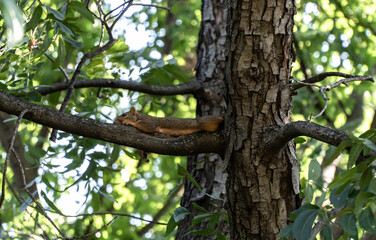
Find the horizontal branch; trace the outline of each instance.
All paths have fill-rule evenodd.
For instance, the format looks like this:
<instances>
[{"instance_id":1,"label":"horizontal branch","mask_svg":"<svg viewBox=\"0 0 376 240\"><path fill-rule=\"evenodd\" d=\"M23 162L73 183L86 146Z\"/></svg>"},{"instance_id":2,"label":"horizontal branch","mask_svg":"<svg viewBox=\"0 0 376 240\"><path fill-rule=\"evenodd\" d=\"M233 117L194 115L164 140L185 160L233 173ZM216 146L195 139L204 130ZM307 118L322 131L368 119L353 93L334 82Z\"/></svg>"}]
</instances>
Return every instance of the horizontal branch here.
<instances>
[{"instance_id":1,"label":"horizontal branch","mask_svg":"<svg viewBox=\"0 0 376 240\"><path fill-rule=\"evenodd\" d=\"M304 80L290 85L293 91L303 87L307 85L311 85L313 84L321 81L328 77L334 76L337 77L342 77L350 80L345 81L345 80L338 81L340 84L345 82L356 81L369 81L374 82L372 76L360 76L347 74L339 72L325 72Z\"/></svg>"},{"instance_id":2,"label":"horizontal branch","mask_svg":"<svg viewBox=\"0 0 376 240\"><path fill-rule=\"evenodd\" d=\"M334 146L338 146L342 140L349 137L348 134L340 131L329 128L313 123L302 121L295 122L289 123L266 134L264 139L265 145L265 151L275 151L282 148L283 146L296 137L301 136L307 136Z\"/></svg>"},{"instance_id":3,"label":"horizontal branch","mask_svg":"<svg viewBox=\"0 0 376 240\"><path fill-rule=\"evenodd\" d=\"M127 126L104 123L88 118L84 118L64 113L25 101L1 91L0 92L0 110L13 115L18 115L27 108L28 112L24 116L24 118L43 125L70 133L82 136L105 141L136 148L147 152L151 152L168 155L178 155L182 156L200 153L220 153L223 148L224 137L219 133L200 133L178 137L172 137L161 134L157 134L151 135L143 133L132 127Z\"/></svg>"},{"instance_id":4,"label":"horizontal branch","mask_svg":"<svg viewBox=\"0 0 376 240\"><path fill-rule=\"evenodd\" d=\"M94 79L89 79L77 80L74 84L75 89L79 88L98 87L117 88L140 92L149 94L158 95L171 95L192 94L201 88L201 82L195 81L177 85L163 86L152 85L131 81L125 81L113 79L104 79L96 78ZM41 87L35 90L28 92L28 94L40 93L41 95L45 95L64 90L68 89L70 83L66 82L59 82L47 87ZM20 96L25 95L25 93L15 95Z\"/></svg>"}]
</instances>

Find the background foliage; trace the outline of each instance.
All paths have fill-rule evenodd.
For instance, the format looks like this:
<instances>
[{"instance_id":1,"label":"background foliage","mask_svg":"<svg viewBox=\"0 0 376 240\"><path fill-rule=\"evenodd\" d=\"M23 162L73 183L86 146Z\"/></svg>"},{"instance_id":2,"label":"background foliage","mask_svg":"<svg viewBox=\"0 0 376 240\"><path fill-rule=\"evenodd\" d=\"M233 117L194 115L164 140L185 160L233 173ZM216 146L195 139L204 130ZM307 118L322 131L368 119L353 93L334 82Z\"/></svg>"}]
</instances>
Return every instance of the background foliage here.
<instances>
[{"instance_id":1,"label":"background foliage","mask_svg":"<svg viewBox=\"0 0 376 240\"><path fill-rule=\"evenodd\" d=\"M42 204L48 209L69 214L100 212L117 212L166 223L178 205L181 190L168 196L169 192L179 185L178 163L184 166L185 158L151 154L149 163L139 161L137 153L133 149L59 132L56 144L47 140L49 136L42 133L42 126L24 121L20 127L20 135L24 144L26 160L39 163L39 176L37 180ZM327 184L321 173L340 151L319 142L307 139L298 139L298 157L300 161L303 207L292 214L292 220L309 224L306 228L292 224L280 234L287 237L292 234L299 239L307 239L314 221L319 219L330 220L332 207L343 209L340 224L345 231L345 237L360 238L364 233L364 229L376 234L374 225L368 226L364 222L374 221L376 185L373 157L355 166L355 160L362 150L367 153L375 148L373 144L376 133L372 130L362 135L371 125L375 99L374 86L367 83L353 83L348 87L339 87L327 94L331 100L325 114L314 121L324 125L338 128L352 133L354 137L345 144L351 148L350 154L343 153L335 163L337 176L331 184ZM31 102L55 108L63 101L66 92L58 92L44 96L26 93L38 87L66 80L60 68L70 76L83 54L94 49L101 40L101 26L81 1L23 1L16 1L26 24L24 37L16 46L9 48L10 33L4 30L11 28L4 13L13 7L5 4L1 4L0 27L0 90L17 95L24 94L24 98ZM176 84L193 80L195 55L200 19L200 1L159 1L151 2L166 7L173 5L170 12L160 8L137 6L131 7L117 26L114 33L118 40L109 50L86 62L78 79L107 78L138 81L156 85ZM375 3L371 1L301 1L296 2L298 10L295 20L295 46L297 57L293 70L294 79L301 80L321 72L336 71L361 75L374 75L375 65ZM191 95L167 97L154 96L120 89L85 88L76 90L69 103L67 112L111 123L116 116L134 106L141 111L156 116L195 117L195 99ZM35 209L28 208L14 197L11 191L7 189L5 203L0 212L1 235L14 234L11 230L40 233L41 229L51 236L56 232ZM126 235L127 239L140 239L140 233L144 239L165 239L166 226L156 225L144 234L141 229L150 223L138 219L121 216L95 236L112 239ZM70 236L80 236L100 228L114 217L107 215L70 218L50 213L63 232ZM323 108L324 101L316 89L302 88L294 99L294 120L307 119L311 113L316 114ZM0 149L2 160L0 164L2 169L5 157L5 149ZM107 11L115 6L105 2L102 7ZM328 239L326 232L330 228L323 228L323 239ZM163 215L158 219L154 218L159 211ZM330 202L323 207L322 203L329 198ZM43 148L35 147L42 141ZM108 35L103 34L104 41L108 40Z\"/></svg>"}]
</instances>

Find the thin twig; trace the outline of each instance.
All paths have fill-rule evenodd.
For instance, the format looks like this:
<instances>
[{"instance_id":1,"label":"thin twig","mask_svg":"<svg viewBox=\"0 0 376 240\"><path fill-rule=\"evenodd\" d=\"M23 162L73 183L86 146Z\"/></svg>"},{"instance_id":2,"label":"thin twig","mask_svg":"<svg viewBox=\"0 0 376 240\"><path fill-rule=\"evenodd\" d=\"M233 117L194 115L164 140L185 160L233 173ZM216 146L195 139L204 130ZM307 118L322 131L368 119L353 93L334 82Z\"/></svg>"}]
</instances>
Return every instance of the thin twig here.
<instances>
[{"instance_id":1,"label":"thin twig","mask_svg":"<svg viewBox=\"0 0 376 240\"><path fill-rule=\"evenodd\" d=\"M322 219L315 223L315 224L311 232L311 234L309 240L314 240L316 236L326 225L330 224L330 219L331 219L341 212L344 209L342 208L338 209L333 209L328 213L329 215L329 219Z\"/></svg>"},{"instance_id":2,"label":"thin twig","mask_svg":"<svg viewBox=\"0 0 376 240\"><path fill-rule=\"evenodd\" d=\"M128 1L128 5L124 8L123 9L117 17L113 22L109 29L109 35L110 33L112 37L112 31L114 28L116 24L121 18L125 13L132 5L133 4L133 0L129 0L131 1Z\"/></svg>"},{"instance_id":3,"label":"thin twig","mask_svg":"<svg viewBox=\"0 0 376 240\"><path fill-rule=\"evenodd\" d=\"M301 81L295 80L298 82L297 83L290 85L290 86L292 90L296 90L304 86L310 86L314 87L319 88L319 91L325 102L324 107L320 112L320 113L312 117L311 115L309 118L309 122L310 122L314 119L319 117L326 111L328 103L330 99L325 95L324 90L329 91L343 84L346 86L350 86L348 84L349 82L360 81L369 81L374 82L374 80L372 76L357 76L336 72L326 72L328 73L323 73L315 76L311 78ZM340 76L345 77L345 78L338 81L331 85L328 85L320 86L314 83L321 81L327 77L329 77L330 76Z\"/></svg>"},{"instance_id":4,"label":"thin twig","mask_svg":"<svg viewBox=\"0 0 376 240\"><path fill-rule=\"evenodd\" d=\"M167 10L168 12L172 12L171 11L170 7L165 7L154 4L150 4L136 3L131 4L134 6L139 6L150 7L162 9Z\"/></svg>"},{"instance_id":5,"label":"thin twig","mask_svg":"<svg viewBox=\"0 0 376 240\"><path fill-rule=\"evenodd\" d=\"M47 211L56 214L58 214L64 217L74 218L81 217L86 217L95 215L99 216L108 215L119 216L123 216L132 218L147 222L155 224L164 225L168 225L165 223L159 222L157 221L149 220L139 217L129 214L121 213L103 212L98 212L83 214L72 215L68 215L54 211L50 210L45 210Z\"/></svg>"},{"instance_id":6,"label":"thin twig","mask_svg":"<svg viewBox=\"0 0 376 240\"><path fill-rule=\"evenodd\" d=\"M18 128L23 117L26 112L29 110L25 109L19 114L17 121L11 138L10 143L4 165L3 173L2 190L0 200L0 209L2 205L5 197L5 183L7 168L8 163L13 149L14 143L18 130Z\"/></svg>"},{"instance_id":7,"label":"thin twig","mask_svg":"<svg viewBox=\"0 0 376 240\"><path fill-rule=\"evenodd\" d=\"M79 239L83 239L95 234L98 232L99 232L111 224L117 217L114 217L113 219L99 229L98 229L95 231L81 236L65 237L58 237L55 239L63 239L70 240Z\"/></svg>"},{"instance_id":8,"label":"thin twig","mask_svg":"<svg viewBox=\"0 0 376 240\"><path fill-rule=\"evenodd\" d=\"M61 71L64 76L64 78L67 80L65 81L69 81L69 77L68 75L63 68L59 65L59 67L58 67L60 71ZM45 53L43 54L53 63L55 63L55 60L51 57Z\"/></svg>"},{"instance_id":9,"label":"thin twig","mask_svg":"<svg viewBox=\"0 0 376 240\"><path fill-rule=\"evenodd\" d=\"M338 77L342 77L347 79L358 78L364 78L361 80L355 80L358 81L362 81L366 80L374 82L372 81L374 81L372 77L370 76L357 76L343 73L339 72L326 72L314 76L310 78L306 79L302 81L296 81L298 82L290 85L292 91L293 90L294 91L307 85L308 85L319 82L325 79L325 78L334 76Z\"/></svg>"},{"instance_id":10,"label":"thin twig","mask_svg":"<svg viewBox=\"0 0 376 240\"><path fill-rule=\"evenodd\" d=\"M61 235L61 236L65 236L64 234L57 226L48 215L43 207L37 200L32 193L31 194L28 188L26 188L27 183L25 173L25 171L22 163L16 152L12 148L12 152L16 158L22 175L24 187L25 187L25 191L33 202L37 205L37 207L41 212L43 215L53 226Z\"/></svg>"},{"instance_id":11,"label":"thin twig","mask_svg":"<svg viewBox=\"0 0 376 240\"><path fill-rule=\"evenodd\" d=\"M67 93L63 101L59 110L60 112L64 112L72 95L73 95L75 82L80 74L85 62L101 53L105 52L107 50L114 44L116 40L113 36L112 31L115 25L132 4L133 0L129 1L127 6L119 15L113 22L111 26L110 27L106 21L102 21L103 24L106 28L109 38L108 42L103 46L96 49L95 51L86 53L81 59L77 65L77 66L70 81L69 80L69 85ZM56 141L57 133L57 129L53 129L50 139L52 142ZM102 11L99 3L97 3L98 7L98 9L100 12Z\"/></svg>"}]
</instances>

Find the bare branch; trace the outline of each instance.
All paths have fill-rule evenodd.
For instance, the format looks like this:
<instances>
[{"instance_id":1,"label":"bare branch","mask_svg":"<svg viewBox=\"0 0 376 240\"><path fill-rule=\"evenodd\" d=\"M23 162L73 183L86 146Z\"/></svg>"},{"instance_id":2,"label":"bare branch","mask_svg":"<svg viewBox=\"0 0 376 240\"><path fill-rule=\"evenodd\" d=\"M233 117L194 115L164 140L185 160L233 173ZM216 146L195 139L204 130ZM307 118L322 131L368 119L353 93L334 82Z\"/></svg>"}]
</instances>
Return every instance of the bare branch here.
<instances>
[{"instance_id":1,"label":"bare branch","mask_svg":"<svg viewBox=\"0 0 376 240\"><path fill-rule=\"evenodd\" d=\"M94 79L89 79L77 80L74 85L75 89L81 88L94 87L118 88L125 89L132 91L136 91L149 94L156 95L160 95L167 96L172 95L193 94L202 87L200 81L194 81L177 85L164 86L152 85L131 81L125 81L114 79L106 79L96 78ZM38 89L28 92L28 95L36 93L40 93L41 95L45 95L59 91L65 90L69 88L69 84L65 82L59 82L47 87L42 87ZM23 96L27 94L23 92L15 95L17 96Z\"/></svg>"},{"instance_id":2,"label":"bare branch","mask_svg":"<svg viewBox=\"0 0 376 240\"><path fill-rule=\"evenodd\" d=\"M99 216L109 215L118 216L123 216L132 218L147 222L155 224L164 225L168 225L165 223L159 222L157 221L149 220L139 217L129 214L122 213L104 212L98 212L83 214L72 215L68 215L57 212L50 210L45 210L65 217L74 218L80 217Z\"/></svg>"},{"instance_id":3,"label":"bare branch","mask_svg":"<svg viewBox=\"0 0 376 240\"><path fill-rule=\"evenodd\" d=\"M165 7L154 4L150 4L136 3L131 4L134 6L138 6L151 7L163 9L169 11L167 12L171 12L171 11L169 7Z\"/></svg>"},{"instance_id":4,"label":"bare branch","mask_svg":"<svg viewBox=\"0 0 376 240\"><path fill-rule=\"evenodd\" d=\"M133 127L127 126L104 123L88 118L84 118L64 113L34 104L28 102L0 91L0 110L17 116L22 110L26 109L29 111L24 116L25 119L53 128L59 129L63 131L82 136L96 139L141 149L147 152L152 152L161 154L182 156L200 153L221 153L223 150L223 145L225 140L221 133L210 133L208 132L176 137L167 136L163 134L153 134L153 135L142 133Z\"/></svg>"},{"instance_id":5,"label":"bare branch","mask_svg":"<svg viewBox=\"0 0 376 240\"><path fill-rule=\"evenodd\" d=\"M2 190L0 200L0 209L2 205L5 197L5 181L6 177L7 167L12 151L14 151L14 149L13 148L16 137L20 123L24 115L24 114L29 110L25 109L21 111L19 115L11 138L10 143L4 165L3 173Z\"/></svg>"},{"instance_id":6,"label":"bare branch","mask_svg":"<svg viewBox=\"0 0 376 240\"><path fill-rule=\"evenodd\" d=\"M177 200L177 196L178 194L180 195L179 198L181 197L182 193L181 194L184 184L180 184L179 188L174 191L169 197L162 208L153 216L153 220L156 221L158 221L169 209ZM159 223L154 223L152 222L146 225L139 231L137 233L138 236L141 237L151 229L154 225Z\"/></svg>"},{"instance_id":7,"label":"bare branch","mask_svg":"<svg viewBox=\"0 0 376 240\"><path fill-rule=\"evenodd\" d=\"M69 77L65 70L60 66L58 67L59 69L62 73L63 74L66 81L69 81ZM55 60L51 57L45 53L43 54L53 63L55 63Z\"/></svg>"},{"instance_id":8,"label":"bare branch","mask_svg":"<svg viewBox=\"0 0 376 240\"><path fill-rule=\"evenodd\" d=\"M59 110L60 112L64 112L72 95L74 91L74 85L77 78L81 72L83 66L86 61L96 56L101 53L105 52L107 50L114 44L116 40L113 36L112 31L117 22L129 8L132 4L133 0L130 0L127 6L123 9L119 15L113 22L111 26L109 26L107 22L105 20L101 20L102 23L106 28L109 38L108 42L104 45L101 48L99 43L97 50L84 54L80 61L79 61L70 81L69 80L69 85L67 93L63 101ZM50 139L51 141L55 141L56 140L57 130L53 129ZM99 5L97 2L98 10L101 11L100 3Z\"/></svg>"},{"instance_id":9,"label":"bare branch","mask_svg":"<svg viewBox=\"0 0 376 240\"><path fill-rule=\"evenodd\" d=\"M92 235L97 234L95 233L99 232L111 224L117 217L114 217L113 219L99 229L98 229L95 231L81 236L65 237L57 237L57 239L64 239L68 240L81 239L85 239Z\"/></svg>"},{"instance_id":10,"label":"bare branch","mask_svg":"<svg viewBox=\"0 0 376 240\"><path fill-rule=\"evenodd\" d=\"M33 202L34 202L43 215L64 238L64 234L57 226L48 215L43 207L37 200L34 196L29 190L30 189L26 188L26 180L24 168L22 163L16 152L12 148L12 153L14 154L16 158L22 173L23 181L25 187L25 191Z\"/></svg>"},{"instance_id":11,"label":"bare branch","mask_svg":"<svg viewBox=\"0 0 376 240\"><path fill-rule=\"evenodd\" d=\"M347 80L343 79L339 81L341 85L341 83L355 81L369 81L374 82L372 76L359 76L347 74L339 72L325 72L304 80L302 81L296 81L298 82L290 85L290 86L292 90L296 90L303 87L307 85L311 85L313 84L321 81L328 77L335 76L339 77L343 77L347 79L358 79L356 80ZM318 85L314 85L312 86L316 86Z\"/></svg>"},{"instance_id":12,"label":"bare branch","mask_svg":"<svg viewBox=\"0 0 376 240\"><path fill-rule=\"evenodd\" d=\"M300 136L307 136L334 146L338 146L342 140L349 137L348 134L340 131L329 128L313 123L302 121L295 122L289 123L281 127L266 133L264 136L265 147L265 151L275 152L282 148L286 144L294 138Z\"/></svg>"},{"instance_id":13,"label":"bare branch","mask_svg":"<svg viewBox=\"0 0 376 240\"><path fill-rule=\"evenodd\" d=\"M341 73L337 72L326 72L328 73L323 73L316 76L303 81L297 81L298 83L289 86L294 90L298 89L304 86L311 86L319 88L319 91L323 98L325 102L324 108L320 111L320 113L314 116L310 116L309 121L311 121L316 118L322 115L325 111L327 107L328 103L330 99L325 95L324 90L329 91L334 88L338 87L339 85L344 84L345 86L349 86L348 84L349 82L360 81L369 81L374 82L374 80L372 76L355 76ZM320 81L329 76L342 76L347 78L345 78L340 80L331 85L327 85L321 86L315 84L315 83Z\"/></svg>"}]
</instances>

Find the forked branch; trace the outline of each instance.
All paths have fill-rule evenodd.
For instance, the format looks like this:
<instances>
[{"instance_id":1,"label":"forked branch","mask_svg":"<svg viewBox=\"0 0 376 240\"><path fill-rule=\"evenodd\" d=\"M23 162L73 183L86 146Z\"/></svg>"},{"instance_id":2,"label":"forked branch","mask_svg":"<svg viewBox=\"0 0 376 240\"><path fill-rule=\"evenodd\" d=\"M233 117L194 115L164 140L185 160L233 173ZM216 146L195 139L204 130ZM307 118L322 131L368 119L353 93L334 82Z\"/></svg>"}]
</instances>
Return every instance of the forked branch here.
<instances>
[{"instance_id":1,"label":"forked branch","mask_svg":"<svg viewBox=\"0 0 376 240\"><path fill-rule=\"evenodd\" d=\"M323 98L325 102L324 104L324 108L320 111L320 113L314 116L309 116L309 121L311 121L316 118L322 115L326 110L329 100L330 100L326 95L324 91L330 91L330 90L339 86L342 84L346 85L344 86L349 86L348 84L349 82L360 81L369 81L374 82L374 80L372 76L357 76L336 72L326 72L328 73L323 73L310 78L303 81L297 81L297 83L290 85L290 86L292 90L296 90L304 86L312 86L318 88L320 93ZM345 77L345 78L338 81L331 85L327 85L321 86L314 84L317 82L321 81L327 77L329 77L330 76L338 76Z\"/></svg>"},{"instance_id":2,"label":"forked branch","mask_svg":"<svg viewBox=\"0 0 376 240\"><path fill-rule=\"evenodd\" d=\"M292 90L296 90L301 88L305 86L313 86L317 87L318 86L314 83L320 82L325 79L325 78L334 76L337 77L342 77L345 79L342 79L334 84L332 86L338 83L339 84L334 87L336 87L342 83L346 85L346 83L354 81L369 81L374 82L372 76L360 76L347 74L339 72L325 72L304 80L302 81L296 81L298 82L290 85L290 86Z\"/></svg>"}]
</instances>

